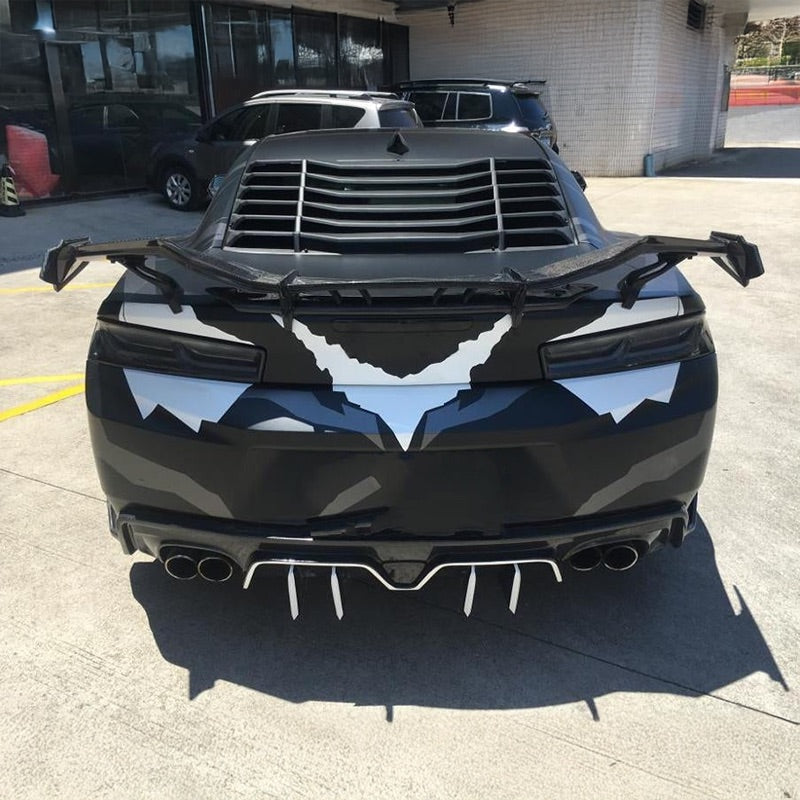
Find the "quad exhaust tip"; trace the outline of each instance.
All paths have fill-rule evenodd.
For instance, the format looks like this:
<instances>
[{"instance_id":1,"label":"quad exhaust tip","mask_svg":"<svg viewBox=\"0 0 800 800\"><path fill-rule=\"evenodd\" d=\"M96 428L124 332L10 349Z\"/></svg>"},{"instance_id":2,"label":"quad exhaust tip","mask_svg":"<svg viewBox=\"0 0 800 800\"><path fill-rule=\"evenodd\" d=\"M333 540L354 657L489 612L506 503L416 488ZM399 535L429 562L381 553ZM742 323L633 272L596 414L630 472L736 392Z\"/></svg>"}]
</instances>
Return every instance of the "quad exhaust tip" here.
<instances>
[{"instance_id":1,"label":"quad exhaust tip","mask_svg":"<svg viewBox=\"0 0 800 800\"><path fill-rule=\"evenodd\" d=\"M165 559L164 566L167 573L172 577L178 580L190 580L196 577L198 573L198 565L196 559L192 556L186 553L174 553Z\"/></svg>"},{"instance_id":2,"label":"quad exhaust tip","mask_svg":"<svg viewBox=\"0 0 800 800\"><path fill-rule=\"evenodd\" d=\"M164 558L164 568L169 575L178 580L190 580L199 575L204 580L215 583L221 583L230 579L234 573L234 565L230 559L217 553L189 548L174 549L170 547Z\"/></svg>"},{"instance_id":3,"label":"quad exhaust tip","mask_svg":"<svg viewBox=\"0 0 800 800\"><path fill-rule=\"evenodd\" d=\"M625 571L633 567L637 562L639 558L639 550L632 544L626 543L623 543L607 547L603 552L602 560L604 566L611 571Z\"/></svg>"},{"instance_id":4,"label":"quad exhaust tip","mask_svg":"<svg viewBox=\"0 0 800 800\"><path fill-rule=\"evenodd\" d=\"M568 562L573 569L580 572L586 572L595 568L601 564L603 559L603 554L600 548L595 546L591 546L580 550L569 558Z\"/></svg>"},{"instance_id":5,"label":"quad exhaust tip","mask_svg":"<svg viewBox=\"0 0 800 800\"><path fill-rule=\"evenodd\" d=\"M587 547L575 553L566 560L573 569L580 572L588 572L601 565L612 571L625 571L632 568L639 561L640 551L635 541L613 543L604 547L592 546Z\"/></svg>"},{"instance_id":6,"label":"quad exhaust tip","mask_svg":"<svg viewBox=\"0 0 800 800\"><path fill-rule=\"evenodd\" d=\"M210 555L201 558L197 565L197 571L200 576L209 582L220 583L229 580L232 576L234 571L233 566L229 560L223 557L215 555Z\"/></svg>"}]
</instances>

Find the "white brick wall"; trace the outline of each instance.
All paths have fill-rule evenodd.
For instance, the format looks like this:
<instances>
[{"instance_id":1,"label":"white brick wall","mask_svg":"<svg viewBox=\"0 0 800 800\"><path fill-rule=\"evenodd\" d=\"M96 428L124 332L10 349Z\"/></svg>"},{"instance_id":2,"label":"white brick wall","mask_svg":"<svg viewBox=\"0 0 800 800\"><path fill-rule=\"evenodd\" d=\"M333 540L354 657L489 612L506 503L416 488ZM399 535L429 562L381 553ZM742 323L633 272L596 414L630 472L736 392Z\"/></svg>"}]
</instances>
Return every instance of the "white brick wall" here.
<instances>
[{"instance_id":1,"label":"white brick wall","mask_svg":"<svg viewBox=\"0 0 800 800\"><path fill-rule=\"evenodd\" d=\"M736 24L726 29L720 26L727 18L716 19L703 33L686 27L687 0L561 0L557 5L547 0L485 0L456 7L455 27L450 26L445 8L397 15L398 21L410 26L411 78L446 77L547 78L547 100L558 127L561 153L569 165L590 175L641 175L644 154L653 153L657 168L705 157L724 139L725 116L719 113L723 66L742 22L739 16L729 18Z\"/></svg>"}]
</instances>

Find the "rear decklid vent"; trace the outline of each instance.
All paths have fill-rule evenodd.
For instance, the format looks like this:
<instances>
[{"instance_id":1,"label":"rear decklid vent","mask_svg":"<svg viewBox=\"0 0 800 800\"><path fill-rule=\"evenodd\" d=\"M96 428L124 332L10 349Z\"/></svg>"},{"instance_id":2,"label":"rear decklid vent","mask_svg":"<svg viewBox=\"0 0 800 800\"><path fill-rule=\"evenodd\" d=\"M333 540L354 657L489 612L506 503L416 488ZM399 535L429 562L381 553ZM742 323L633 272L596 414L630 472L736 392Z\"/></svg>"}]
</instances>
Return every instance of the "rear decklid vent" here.
<instances>
[{"instance_id":1,"label":"rear decklid vent","mask_svg":"<svg viewBox=\"0 0 800 800\"><path fill-rule=\"evenodd\" d=\"M548 161L541 159L498 159L495 163L495 168L504 235L504 248L537 248L573 244L574 236L565 203L551 166Z\"/></svg>"},{"instance_id":2,"label":"rear decklid vent","mask_svg":"<svg viewBox=\"0 0 800 800\"><path fill-rule=\"evenodd\" d=\"M430 253L464 253L520 247L546 247L572 244L574 239L559 186L547 160L482 160L445 164L385 164L254 161L245 171L233 209L225 246L236 249L352 254L411 252Z\"/></svg>"},{"instance_id":3,"label":"rear decklid vent","mask_svg":"<svg viewBox=\"0 0 800 800\"><path fill-rule=\"evenodd\" d=\"M285 162L258 162L250 164L241 181L229 224L227 244L232 247L263 250L295 250L295 232L300 195L303 161Z\"/></svg>"}]
</instances>

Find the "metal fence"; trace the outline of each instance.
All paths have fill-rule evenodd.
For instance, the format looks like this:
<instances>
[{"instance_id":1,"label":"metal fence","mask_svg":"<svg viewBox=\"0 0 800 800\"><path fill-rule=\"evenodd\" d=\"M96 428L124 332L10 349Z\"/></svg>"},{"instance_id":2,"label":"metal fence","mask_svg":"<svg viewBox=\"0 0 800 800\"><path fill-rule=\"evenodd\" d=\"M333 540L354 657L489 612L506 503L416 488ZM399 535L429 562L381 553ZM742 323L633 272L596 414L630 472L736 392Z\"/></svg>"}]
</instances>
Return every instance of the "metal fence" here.
<instances>
[{"instance_id":1,"label":"metal fence","mask_svg":"<svg viewBox=\"0 0 800 800\"><path fill-rule=\"evenodd\" d=\"M732 76L763 76L767 81L782 80L800 80L800 64L795 64L791 65L770 66L754 67L738 67L733 70Z\"/></svg>"}]
</instances>

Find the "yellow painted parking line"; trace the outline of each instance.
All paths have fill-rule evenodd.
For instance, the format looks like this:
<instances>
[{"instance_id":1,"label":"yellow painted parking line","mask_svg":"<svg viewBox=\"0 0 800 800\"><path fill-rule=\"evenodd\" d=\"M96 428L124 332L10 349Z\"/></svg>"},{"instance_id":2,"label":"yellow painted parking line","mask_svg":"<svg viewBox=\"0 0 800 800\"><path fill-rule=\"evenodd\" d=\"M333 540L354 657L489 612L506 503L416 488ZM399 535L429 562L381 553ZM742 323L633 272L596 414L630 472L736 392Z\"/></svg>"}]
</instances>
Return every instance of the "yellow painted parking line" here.
<instances>
[{"instance_id":1,"label":"yellow painted parking line","mask_svg":"<svg viewBox=\"0 0 800 800\"><path fill-rule=\"evenodd\" d=\"M29 293L50 292L54 291L52 286L36 286L32 287L20 287L0 288L0 296ZM70 284L63 288L62 291L76 291L103 288L110 288L116 285L116 282L99 282L95 283Z\"/></svg>"},{"instance_id":2,"label":"yellow painted parking line","mask_svg":"<svg viewBox=\"0 0 800 800\"><path fill-rule=\"evenodd\" d=\"M18 405L0 412L0 422L38 409L44 406L49 405L79 394L85 390L83 381L80 383L49 394L36 400Z\"/></svg>"},{"instance_id":3,"label":"yellow painted parking line","mask_svg":"<svg viewBox=\"0 0 800 800\"><path fill-rule=\"evenodd\" d=\"M59 382L75 381L84 379L83 373L71 373L67 374L35 376L15 378L6 378L0 379L0 387Z\"/></svg>"}]
</instances>

